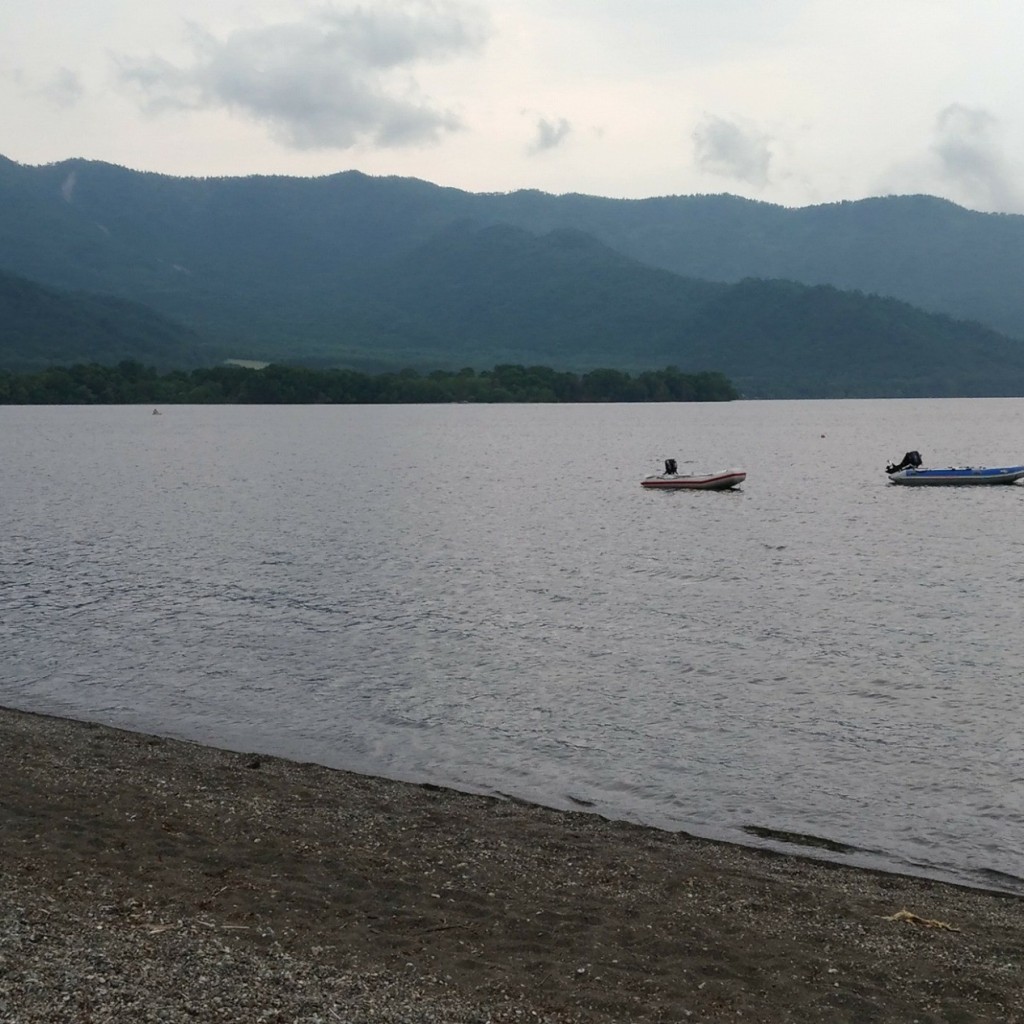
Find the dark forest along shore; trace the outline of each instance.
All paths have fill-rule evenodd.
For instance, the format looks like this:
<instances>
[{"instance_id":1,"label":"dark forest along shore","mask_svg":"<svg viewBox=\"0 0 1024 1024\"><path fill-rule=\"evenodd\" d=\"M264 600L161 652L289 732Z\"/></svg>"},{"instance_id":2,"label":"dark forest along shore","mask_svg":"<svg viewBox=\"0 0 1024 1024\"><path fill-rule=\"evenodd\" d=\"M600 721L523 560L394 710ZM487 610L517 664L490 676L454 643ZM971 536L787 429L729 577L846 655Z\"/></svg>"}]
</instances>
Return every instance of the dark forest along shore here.
<instances>
[{"instance_id":1,"label":"dark forest along shore","mask_svg":"<svg viewBox=\"0 0 1024 1024\"><path fill-rule=\"evenodd\" d=\"M1024 1021L1020 967L1024 959L1024 915L1017 897L795 858L517 802L404 783L0 709L0 1019L11 1024L79 1024L84 1021L361 1021L370 1024L536 1020L550 1024L684 1021L801 1024L813 1020L862 1024Z\"/></svg>"},{"instance_id":2,"label":"dark forest along shore","mask_svg":"<svg viewBox=\"0 0 1024 1024\"><path fill-rule=\"evenodd\" d=\"M704 836L999 889L1024 890L1024 817L1020 811L1019 704L1019 603L1009 567L1024 564L1024 488L916 489L890 486L883 470L893 455L913 448L934 464L1020 463L1024 400L951 400L546 406L174 407L0 407L6 536L0 555L0 702L19 707L377 775L520 799ZM741 464L744 484L725 493L646 493L636 482L672 457L682 474Z\"/></svg>"}]
</instances>

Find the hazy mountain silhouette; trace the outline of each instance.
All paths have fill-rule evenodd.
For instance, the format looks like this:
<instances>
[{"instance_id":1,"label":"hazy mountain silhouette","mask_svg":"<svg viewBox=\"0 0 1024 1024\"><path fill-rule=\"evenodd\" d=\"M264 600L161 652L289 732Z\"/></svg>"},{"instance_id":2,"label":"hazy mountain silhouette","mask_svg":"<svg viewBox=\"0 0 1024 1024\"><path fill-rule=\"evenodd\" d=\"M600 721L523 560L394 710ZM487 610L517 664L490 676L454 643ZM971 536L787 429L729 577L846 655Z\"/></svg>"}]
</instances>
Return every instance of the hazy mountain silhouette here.
<instances>
[{"instance_id":1,"label":"hazy mountain silhouette","mask_svg":"<svg viewBox=\"0 0 1024 1024\"><path fill-rule=\"evenodd\" d=\"M930 197L887 198L793 210L723 195L630 200L539 193L473 194L412 179L368 177L355 171L312 179L277 177L183 179L79 160L32 168L0 158L0 267L52 289L100 293L149 307L182 334L160 351L140 339L138 358L191 365L232 356L354 368L491 366L501 362L539 363L576 371L602 366L631 370L677 365L687 372L721 370L750 395L1018 394L1024 389L1024 343L1002 335L1024 338L1024 300L1014 278L1024 259L1024 217L973 213ZM5 320L0 356L4 366L38 365L46 348ZM64 322L61 349L88 361L108 351L89 330L78 336Z\"/></svg>"}]
</instances>

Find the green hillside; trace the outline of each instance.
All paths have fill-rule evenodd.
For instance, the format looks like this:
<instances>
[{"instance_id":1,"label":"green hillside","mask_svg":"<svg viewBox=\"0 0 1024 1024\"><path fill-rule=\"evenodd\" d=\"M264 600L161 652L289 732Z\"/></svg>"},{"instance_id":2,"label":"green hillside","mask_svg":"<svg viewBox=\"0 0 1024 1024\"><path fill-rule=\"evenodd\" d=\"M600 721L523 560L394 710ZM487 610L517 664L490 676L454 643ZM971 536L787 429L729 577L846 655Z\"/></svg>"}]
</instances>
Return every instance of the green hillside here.
<instances>
[{"instance_id":1,"label":"green hillside","mask_svg":"<svg viewBox=\"0 0 1024 1024\"><path fill-rule=\"evenodd\" d=\"M210 352L193 332L139 305L106 296L64 293L0 271L0 368L21 372L57 365L92 362L108 365L131 359L166 368L200 366L209 360Z\"/></svg>"},{"instance_id":2,"label":"green hillside","mask_svg":"<svg viewBox=\"0 0 1024 1024\"><path fill-rule=\"evenodd\" d=\"M376 372L408 366L424 370L523 363L581 372L600 367L637 371L660 366L726 373L749 396L1024 394L1024 298L1014 278L1024 258L1024 218L976 214L928 197L893 198L792 210L720 195L629 201L535 192L472 194L411 179L373 178L354 172L310 179L275 177L180 179L79 160L31 168L0 158L0 269L50 291L37 297L31 318L12 304L0 326L0 368L39 367L43 360L105 361L123 356L185 368L235 358ZM85 322L72 329L67 302ZM114 317L112 300L127 302Z\"/></svg>"},{"instance_id":3,"label":"green hillside","mask_svg":"<svg viewBox=\"0 0 1024 1024\"><path fill-rule=\"evenodd\" d=\"M729 287L687 279L631 261L582 233L564 230L541 237L505 225L481 229L461 226L451 228L403 257L384 263L365 288L379 308L418 326L421 352L435 362L446 355L445 363L540 362L566 368L603 366L627 369L651 368L666 353L683 352L684 324L705 304Z\"/></svg>"}]
</instances>

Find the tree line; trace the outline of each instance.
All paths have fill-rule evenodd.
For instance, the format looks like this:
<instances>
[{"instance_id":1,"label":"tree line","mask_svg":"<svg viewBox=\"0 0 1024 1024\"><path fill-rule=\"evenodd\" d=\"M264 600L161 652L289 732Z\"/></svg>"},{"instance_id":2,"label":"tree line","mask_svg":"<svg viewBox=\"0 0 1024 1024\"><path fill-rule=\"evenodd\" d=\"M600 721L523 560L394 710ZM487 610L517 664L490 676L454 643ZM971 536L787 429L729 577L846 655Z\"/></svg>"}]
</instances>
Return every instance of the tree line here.
<instances>
[{"instance_id":1,"label":"tree line","mask_svg":"<svg viewBox=\"0 0 1024 1024\"><path fill-rule=\"evenodd\" d=\"M613 369L597 369L580 374L540 366L500 365L492 369L424 372L412 369L372 374L346 369L314 369L273 364L259 370L235 365L163 373L128 359L113 366L79 364L22 374L0 370L0 404L359 404L625 402L695 402L730 401L740 397L730 380L719 372L684 373L674 366L633 374Z\"/></svg>"}]
</instances>

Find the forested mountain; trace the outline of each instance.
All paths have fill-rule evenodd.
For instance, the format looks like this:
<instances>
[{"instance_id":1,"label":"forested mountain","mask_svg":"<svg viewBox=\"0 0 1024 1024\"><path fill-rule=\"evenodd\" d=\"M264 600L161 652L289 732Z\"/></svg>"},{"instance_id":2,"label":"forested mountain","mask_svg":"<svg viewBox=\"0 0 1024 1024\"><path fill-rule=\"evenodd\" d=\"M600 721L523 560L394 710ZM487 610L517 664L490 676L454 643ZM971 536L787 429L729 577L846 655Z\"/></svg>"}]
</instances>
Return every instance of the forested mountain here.
<instances>
[{"instance_id":1,"label":"forested mountain","mask_svg":"<svg viewBox=\"0 0 1024 1024\"><path fill-rule=\"evenodd\" d=\"M273 177L180 179L79 160L32 168L0 158L0 268L51 288L100 293L143 304L194 333L175 358L182 367L234 357L378 371L408 365L423 369L522 363L582 372L600 366L635 371L676 364L685 372L721 371L749 395L1024 394L1024 340L1024 328L1024 297L1015 280L1024 261L1024 217L975 214L929 197L892 198L791 210L723 195L629 201L536 193L472 194L411 179L371 178L353 171L315 179ZM48 348L5 320L0 323L0 358L5 366L38 366L56 344L90 362L108 350L67 330ZM138 350L132 356L165 365L164 357Z\"/></svg>"},{"instance_id":2,"label":"forested mountain","mask_svg":"<svg viewBox=\"0 0 1024 1024\"><path fill-rule=\"evenodd\" d=\"M496 218L538 232L567 226L589 233L618 251L644 263L695 278L734 283L746 278L781 279L895 298L929 311L980 322L1010 337L1024 339L1024 295L1017 285L1018 268L1024 265L1024 216L972 212L945 200L923 195L875 198L792 209L727 195L677 196L630 201L581 196L547 196L541 193L515 193L501 197L480 197L502 212Z\"/></svg>"},{"instance_id":3,"label":"forested mountain","mask_svg":"<svg viewBox=\"0 0 1024 1024\"><path fill-rule=\"evenodd\" d=\"M731 285L688 279L630 261L583 234L559 230L541 238L516 228L452 229L387 267L367 293L395 314L426 325L418 337L421 348L403 353L413 363L429 352L447 351L446 366L470 362L481 337L490 339L497 362L538 363L572 369L581 352L587 352L588 365L632 369L668 365L721 371L749 397L1004 395L1024 394L1024 345L980 325L925 312L901 302L823 286L811 287L789 282L750 279Z\"/></svg>"},{"instance_id":4,"label":"forested mountain","mask_svg":"<svg viewBox=\"0 0 1024 1024\"><path fill-rule=\"evenodd\" d=\"M0 368L23 372L47 366L89 361L109 365L133 358L157 367L196 367L210 362L212 350L202 344L195 333L141 305L103 295L61 292L0 270Z\"/></svg>"}]
</instances>

